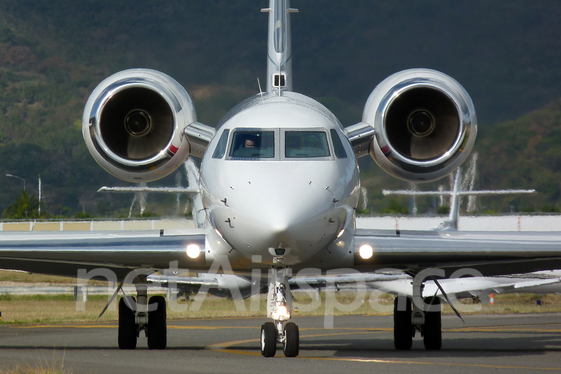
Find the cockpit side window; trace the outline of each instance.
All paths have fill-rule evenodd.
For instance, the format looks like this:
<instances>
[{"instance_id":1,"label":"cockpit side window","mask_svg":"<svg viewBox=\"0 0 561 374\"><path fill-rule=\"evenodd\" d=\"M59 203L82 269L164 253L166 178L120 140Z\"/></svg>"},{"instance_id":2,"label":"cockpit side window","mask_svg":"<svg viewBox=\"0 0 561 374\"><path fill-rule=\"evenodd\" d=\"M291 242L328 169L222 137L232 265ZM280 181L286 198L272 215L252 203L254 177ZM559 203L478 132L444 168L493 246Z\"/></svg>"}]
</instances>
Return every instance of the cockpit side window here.
<instances>
[{"instance_id":1,"label":"cockpit side window","mask_svg":"<svg viewBox=\"0 0 561 374\"><path fill-rule=\"evenodd\" d=\"M285 131L285 158L308 158L329 157L330 155L329 147L326 134L324 131Z\"/></svg>"},{"instance_id":2,"label":"cockpit side window","mask_svg":"<svg viewBox=\"0 0 561 374\"><path fill-rule=\"evenodd\" d=\"M220 138L212 157L214 158L218 158L219 159L223 157L225 153L228 140L229 130L227 129L225 130L224 130Z\"/></svg>"},{"instance_id":3,"label":"cockpit side window","mask_svg":"<svg viewBox=\"0 0 561 374\"><path fill-rule=\"evenodd\" d=\"M249 159L274 158L275 156L274 131L246 130L239 130L234 133L229 155L232 159Z\"/></svg>"},{"instance_id":4,"label":"cockpit side window","mask_svg":"<svg viewBox=\"0 0 561 374\"><path fill-rule=\"evenodd\" d=\"M340 138L335 129L331 129L330 131L332 139L334 150L334 152L337 158L341 159L342 158L347 158L347 155L343 145Z\"/></svg>"}]
</instances>

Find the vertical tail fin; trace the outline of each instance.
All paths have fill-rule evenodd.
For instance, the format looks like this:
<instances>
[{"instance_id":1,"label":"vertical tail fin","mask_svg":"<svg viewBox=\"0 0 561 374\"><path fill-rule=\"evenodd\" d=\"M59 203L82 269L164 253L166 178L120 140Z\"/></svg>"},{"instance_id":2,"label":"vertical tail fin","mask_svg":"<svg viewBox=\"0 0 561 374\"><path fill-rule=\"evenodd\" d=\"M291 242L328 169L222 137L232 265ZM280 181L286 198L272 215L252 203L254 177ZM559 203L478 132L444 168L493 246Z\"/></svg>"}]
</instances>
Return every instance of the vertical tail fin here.
<instances>
[{"instance_id":1,"label":"vertical tail fin","mask_svg":"<svg viewBox=\"0 0 561 374\"><path fill-rule=\"evenodd\" d=\"M459 197L460 193L460 182L461 170L462 169L458 168L451 197L452 197L450 208L449 216L448 220L441 223L440 229L445 230L457 230L458 228L459 205L460 201Z\"/></svg>"},{"instance_id":2,"label":"vertical tail fin","mask_svg":"<svg viewBox=\"0 0 561 374\"><path fill-rule=\"evenodd\" d=\"M292 91L292 59L291 36L290 13L298 12L298 10L290 8L290 0L270 0L269 7L260 11L269 13L268 34L267 79L267 91L270 92L278 91L280 95L283 90Z\"/></svg>"}]
</instances>

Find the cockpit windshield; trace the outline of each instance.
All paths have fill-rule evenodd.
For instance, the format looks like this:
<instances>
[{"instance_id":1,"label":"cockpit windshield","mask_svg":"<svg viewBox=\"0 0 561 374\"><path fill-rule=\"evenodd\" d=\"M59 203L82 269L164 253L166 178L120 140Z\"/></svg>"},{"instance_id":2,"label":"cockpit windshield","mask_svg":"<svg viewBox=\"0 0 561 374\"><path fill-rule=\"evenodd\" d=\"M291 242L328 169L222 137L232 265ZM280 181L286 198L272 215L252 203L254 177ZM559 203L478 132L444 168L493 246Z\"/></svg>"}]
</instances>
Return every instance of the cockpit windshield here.
<instances>
[{"instance_id":1,"label":"cockpit windshield","mask_svg":"<svg viewBox=\"0 0 561 374\"><path fill-rule=\"evenodd\" d=\"M275 158L274 145L274 131L246 130L239 130L234 133L229 155L232 158L248 159L263 158Z\"/></svg>"},{"instance_id":2,"label":"cockpit windshield","mask_svg":"<svg viewBox=\"0 0 561 374\"><path fill-rule=\"evenodd\" d=\"M306 158L329 157L330 155L329 147L326 134L324 131L285 131L285 158Z\"/></svg>"},{"instance_id":3,"label":"cockpit windshield","mask_svg":"<svg viewBox=\"0 0 561 374\"><path fill-rule=\"evenodd\" d=\"M334 159L333 154L338 158L345 158L346 154L336 132L332 130L331 141L326 130L318 128L302 130L290 129L256 129L244 128L232 130L227 159L236 160L293 160L304 159L321 161ZM228 130L224 130L213 154L213 158L222 158L227 146ZM331 142L336 146L333 152Z\"/></svg>"}]
</instances>

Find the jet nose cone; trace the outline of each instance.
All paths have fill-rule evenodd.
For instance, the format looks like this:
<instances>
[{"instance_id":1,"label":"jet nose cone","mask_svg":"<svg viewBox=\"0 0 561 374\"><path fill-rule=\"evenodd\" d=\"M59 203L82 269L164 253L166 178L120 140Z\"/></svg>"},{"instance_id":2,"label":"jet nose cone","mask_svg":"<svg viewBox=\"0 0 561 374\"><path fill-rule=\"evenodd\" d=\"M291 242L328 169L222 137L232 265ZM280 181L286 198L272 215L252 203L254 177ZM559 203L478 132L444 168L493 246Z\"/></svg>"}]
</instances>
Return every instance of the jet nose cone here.
<instances>
[{"instance_id":1,"label":"jet nose cone","mask_svg":"<svg viewBox=\"0 0 561 374\"><path fill-rule=\"evenodd\" d=\"M306 260L323 250L335 240L347 221L347 212L352 215L352 208L357 202L359 181L357 169L346 163L328 160L300 160L296 161L288 160L274 161L230 160L217 179L218 188L211 194L207 194L211 221L226 241L236 250L250 258L254 255L261 255L264 262L271 261L275 248L282 248L286 250L285 260L288 265Z\"/></svg>"},{"instance_id":2,"label":"jet nose cone","mask_svg":"<svg viewBox=\"0 0 561 374\"><path fill-rule=\"evenodd\" d=\"M275 249L285 249L285 256L290 256L295 262L304 260L314 255L334 240L337 234L343 227L346 217L345 209L336 208L332 195L325 190L321 191L314 190L310 187L307 193L304 189L287 190L279 188L275 191L271 188L268 194L275 194L274 198L261 197L249 198L252 194L247 194L242 200L246 202L241 206L232 206L232 211L236 211L235 218L231 219L232 227L227 227L223 233L234 247L249 251L251 255L258 254L265 257L263 261L271 260L275 253Z\"/></svg>"}]
</instances>

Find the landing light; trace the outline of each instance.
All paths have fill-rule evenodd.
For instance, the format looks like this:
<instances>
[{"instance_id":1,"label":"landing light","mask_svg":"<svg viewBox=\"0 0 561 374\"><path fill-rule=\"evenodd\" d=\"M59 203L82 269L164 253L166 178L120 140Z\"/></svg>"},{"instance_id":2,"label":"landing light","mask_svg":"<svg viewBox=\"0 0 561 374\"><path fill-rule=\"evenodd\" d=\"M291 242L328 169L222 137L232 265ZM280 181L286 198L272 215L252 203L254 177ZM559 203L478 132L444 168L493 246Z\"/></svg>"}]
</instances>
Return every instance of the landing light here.
<instances>
[{"instance_id":1,"label":"landing light","mask_svg":"<svg viewBox=\"0 0 561 374\"><path fill-rule=\"evenodd\" d=\"M370 245L364 244L366 245L362 245L359 249L359 253L360 257L366 260L366 259L370 259L373 255L373 249Z\"/></svg>"},{"instance_id":2,"label":"landing light","mask_svg":"<svg viewBox=\"0 0 561 374\"><path fill-rule=\"evenodd\" d=\"M193 259L197 258L200 254L200 248L198 245L194 244L191 244L187 246L186 250L187 256Z\"/></svg>"},{"instance_id":3,"label":"landing light","mask_svg":"<svg viewBox=\"0 0 561 374\"><path fill-rule=\"evenodd\" d=\"M272 318L275 320L286 320L290 318L290 315L286 306L285 305L281 305L277 307L277 310L272 313Z\"/></svg>"},{"instance_id":4,"label":"landing light","mask_svg":"<svg viewBox=\"0 0 561 374\"><path fill-rule=\"evenodd\" d=\"M343 229L338 233L337 238L339 238L344 234L345 230L346 229Z\"/></svg>"}]
</instances>

